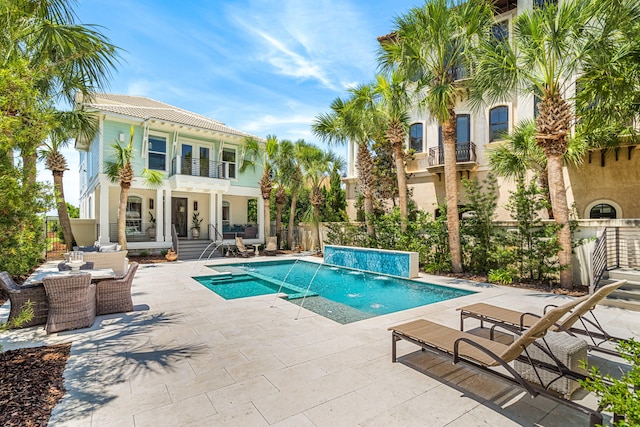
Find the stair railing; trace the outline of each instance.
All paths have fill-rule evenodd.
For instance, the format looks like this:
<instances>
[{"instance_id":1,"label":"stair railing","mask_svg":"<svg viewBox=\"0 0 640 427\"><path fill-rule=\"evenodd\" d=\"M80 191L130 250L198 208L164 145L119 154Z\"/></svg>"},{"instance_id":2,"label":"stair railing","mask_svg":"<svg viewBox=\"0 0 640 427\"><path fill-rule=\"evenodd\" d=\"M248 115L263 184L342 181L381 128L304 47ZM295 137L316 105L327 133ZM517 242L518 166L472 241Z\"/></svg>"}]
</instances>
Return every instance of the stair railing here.
<instances>
[{"instance_id":1,"label":"stair railing","mask_svg":"<svg viewBox=\"0 0 640 427\"><path fill-rule=\"evenodd\" d=\"M172 245L174 249L174 250L179 256L180 251L179 246L179 241L177 233L175 226L176 225L172 223L171 225L171 229Z\"/></svg>"},{"instance_id":2,"label":"stair railing","mask_svg":"<svg viewBox=\"0 0 640 427\"><path fill-rule=\"evenodd\" d=\"M599 238L597 238L592 254L592 275L594 282L594 290L597 289L599 283L603 276L605 271L607 271L607 228L605 228Z\"/></svg>"},{"instance_id":3,"label":"stair railing","mask_svg":"<svg viewBox=\"0 0 640 427\"><path fill-rule=\"evenodd\" d=\"M640 268L640 229L636 227L605 227L597 240L591 256L592 262L592 270L594 282L594 289L597 289L600 281L606 271L616 268Z\"/></svg>"}]
</instances>

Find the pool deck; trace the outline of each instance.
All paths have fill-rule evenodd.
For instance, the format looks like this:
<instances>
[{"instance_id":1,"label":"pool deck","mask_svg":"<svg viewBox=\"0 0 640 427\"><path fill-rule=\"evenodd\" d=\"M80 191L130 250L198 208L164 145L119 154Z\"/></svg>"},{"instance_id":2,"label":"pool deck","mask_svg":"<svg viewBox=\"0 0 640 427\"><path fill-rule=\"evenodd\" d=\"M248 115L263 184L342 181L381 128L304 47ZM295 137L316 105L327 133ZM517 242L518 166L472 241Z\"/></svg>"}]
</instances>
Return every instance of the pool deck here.
<instances>
[{"instance_id":1,"label":"pool deck","mask_svg":"<svg viewBox=\"0 0 640 427\"><path fill-rule=\"evenodd\" d=\"M227 301L190 278L213 273L207 266L230 261L226 260L141 265L133 282L134 312L97 317L92 328L46 335L42 326L2 333L0 343L6 349L73 341L65 376L66 395L54 409L49 425L55 426L326 426L585 426L587 416L543 397L532 399L516 387L423 351L405 341L398 342L399 363L391 363L391 335L387 327L421 317L457 328L460 319L456 307L482 301L517 309L539 312L543 305L565 301L567 297L507 287L487 287L463 280L421 275L421 280L480 292L473 295L343 325L303 309L297 319L298 306L277 298L269 295ZM617 308L598 306L595 311L606 328L621 337L640 336L640 314ZM580 401L593 409L598 405L594 396L578 390ZM613 361L590 355L590 361L615 370ZM8 303L0 308L0 320L8 316ZM249 260L274 260L270 257L256 257ZM605 413L605 424L611 418Z\"/></svg>"}]
</instances>

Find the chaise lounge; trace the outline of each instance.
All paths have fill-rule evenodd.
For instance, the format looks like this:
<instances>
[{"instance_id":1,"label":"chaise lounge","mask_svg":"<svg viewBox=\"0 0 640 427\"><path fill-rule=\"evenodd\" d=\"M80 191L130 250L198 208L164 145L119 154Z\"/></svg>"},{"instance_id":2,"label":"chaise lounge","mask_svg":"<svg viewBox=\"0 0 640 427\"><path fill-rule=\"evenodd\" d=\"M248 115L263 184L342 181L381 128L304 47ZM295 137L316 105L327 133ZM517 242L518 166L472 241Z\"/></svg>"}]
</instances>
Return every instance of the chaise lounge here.
<instances>
[{"instance_id":1,"label":"chaise lounge","mask_svg":"<svg viewBox=\"0 0 640 427\"><path fill-rule=\"evenodd\" d=\"M550 330L555 331L563 331L572 335L577 334L586 335L591 339L590 349L613 355L619 356L619 352L599 346L604 343L612 341L616 342L624 339L611 336L606 332L592 312L596 305L626 282L624 279L604 286L598 289L566 317L557 322ZM492 340L494 328L499 325L518 332L530 327L542 316L528 312L522 312L484 303L477 303L471 305L458 308L460 312L460 330L464 331L464 319L469 318L479 319L481 328L485 321L494 325L489 332ZM579 320L582 325L583 329L573 327ZM544 311L553 306L544 307ZM591 319L587 318L587 314L591 316Z\"/></svg>"},{"instance_id":2,"label":"chaise lounge","mask_svg":"<svg viewBox=\"0 0 640 427\"><path fill-rule=\"evenodd\" d=\"M276 236L273 236L269 237L268 241L263 251L263 255L269 256L273 256L277 255L278 250L277 249L277 238Z\"/></svg>"},{"instance_id":3,"label":"chaise lounge","mask_svg":"<svg viewBox=\"0 0 640 427\"><path fill-rule=\"evenodd\" d=\"M532 397L542 395L556 402L564 404L589 415L591 427L602 423L603 418L600 412L563 398L541 386L527 382L509 363L518 360L528 363L535 369L555 370L560 378L566 376L576 379L584 379L585 375L570 371L564 365L550 366L548 363L532 359L529 355L527 348L537 340L543 339L549 328L555 324L573 308L587 300L585 296L550 310L535 322L509 345L483 338L423 319L416 320L389 328L392 333L392 362L397 362L397 341L405 340L432 352L452 359L453 363L463 363L490 375L503 379L526 390ZM492 368L500 367L507 371L507 374ZM551 355L552 359L558 360Z\"/></svg>"}]
</instances>

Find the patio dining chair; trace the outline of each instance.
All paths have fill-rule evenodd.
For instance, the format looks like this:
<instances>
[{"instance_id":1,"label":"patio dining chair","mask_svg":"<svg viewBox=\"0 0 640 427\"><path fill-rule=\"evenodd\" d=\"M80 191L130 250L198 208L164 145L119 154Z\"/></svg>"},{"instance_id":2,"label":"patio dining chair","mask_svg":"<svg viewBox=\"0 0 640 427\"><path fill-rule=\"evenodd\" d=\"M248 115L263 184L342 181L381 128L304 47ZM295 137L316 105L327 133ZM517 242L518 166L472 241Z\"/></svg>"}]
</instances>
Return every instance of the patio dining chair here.
<instances>
[{"instance_id":1,"label":"patio dining chair","mask_svg":"<svg viewBox=\"0 0 640 427\"><path fill-rule=\"evenodd\" d=\"M102 280L97 283L97 314L100 315L133 311L133 306L131 290L133 280L139 265L137 262L132 262L129 267L126 273L123 277L113 280Z\"/></svg>"},{"instance_id":2,"label":"patio dining chair","mask_svg":"<svg viewBox=\"0 0 640 427\"><path fill-rule=\"evenodd\" d=\"M0 286L8 296L10 301L10 313L7 322L9 327L16 328L21 328L44 324L47 321L48 307L45 290L42 284L24 285L17 285L8 273L4 271L0 273ZM18 317L26 305L27 301L31 301L31 306L33 311L33 315L31 319L18 325L13 324L14 320Z\"/></svg>"},{"instance_id":3,"label":"patio dining chair","mask_svg":"<svg viewBox=\"0 0 640 427\"><path fill-rule=\"evenodd\" d=\"M96 293L95 286L91 281L91 273L79 273L65 276L50 275L43 278L43 282L49 305L49 310L45 329L48 334L65 330L84 328L92 326L94 322L96 313Z\"/></svg>"}]
</instances>

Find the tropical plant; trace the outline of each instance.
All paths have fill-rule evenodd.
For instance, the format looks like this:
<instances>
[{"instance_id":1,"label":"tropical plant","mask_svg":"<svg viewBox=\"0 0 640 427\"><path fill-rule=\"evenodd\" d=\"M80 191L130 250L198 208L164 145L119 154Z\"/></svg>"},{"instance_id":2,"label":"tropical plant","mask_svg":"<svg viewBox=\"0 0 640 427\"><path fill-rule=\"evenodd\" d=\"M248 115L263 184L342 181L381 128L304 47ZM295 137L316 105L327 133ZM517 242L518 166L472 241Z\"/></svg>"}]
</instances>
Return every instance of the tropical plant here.
<instances>
[{"instance_id":1,"label":"tropical plant","mask_svg":"<svg viewBox=\"0 0 640 427\"><path fill-rule=\"evenodd\" d=\"M92 140L98 130L98 121L96 116L82 109L70 111L58 111L54 113L57 123L40 150L39 155L45 162L45 167L53 174L54 196L58 215L63 235L63 240L66 244L66 250L70 252L74 239L71 224L64 193L63 178L64 173L68 168L68 163L61 150L69 146L70 139L80 137L87 140Z\"/></svg>"},{"instance_id":2,"label":"tropical plant","mask_svg":"<svg viewBox=\"0 0 640 427\"><path fill-rule=\"evenodd\" d=\"M600 400L600 408L614 413L614 426L619 427L628 427L640 425L640 399L638 399L638 389L640 389L640 343L632 339L628 341L619 341L617 348L623 358L630 363L631 369L626 372L619 378L615 378L607 374L602 374L596 366L591 366L588 378L579 382L585 389L596 394Z\"/></svg>"},{"instance_id":3,"label":"tropical plant","mask_svg":"<svg viewBox=\"0 0 640 427\"><path fill-rule=\"evenodd\" d=\"M304 184L303 174L301 162L301 153L308 144L303 140L299 140L294 143L288 140L280 140L275 161L277 169L277 179L280 186L286 187L289 191L291 199L290 207L287 243L291 249L293 242L293 231L297 215L298 196ZM279 225L276 221L276 229Z\"/></svg>"},{"instance_id":4,"label":"tropical plant","mask_svg":"<svg viewBox=\"0 0 640 427\"><path fill-rule=\"evenodd\" d=\"M558 240L561 246L558 256L561 268L560 283L563 288L572 288L571 251L571 235L569 227L569 211L563 173L563 159L568 148L571 129L574 119L568 90L580 69L589 38L587 36L589 23L592 18L589 8L589 1L577 0L568 0L557 4L550 2L543 7L538 7L519 13L514 22L513 39L497 40L488 36L480 46L472 93L474 101L479 105L483 102L493 103L501 101L514 94L528 94L539 97L535 139L545 156L554 218L558 226Z\"/></svg>"},{"instance_id":5,"label":"tropical plant","mask_svg":"<svg viewBox=\"0 0 640 427\"><path fill-rule=\"evenodd\" d=\"M370 85L361 85L349 90L350 98L346 101L340 98L335 99L331 105L331 112L317 115L312 125L312 132L324 141L333 144L343 144L351 141L357 145L357 167L360 191L364 198L365 221L367 228L367 233L372 239L375 235L375 229L372 222L373 208L373 163L369 146L374 135L380 127L378 122L379 118L372 103L373 91Z\"/></svg>"},{"instance_id":6,"label":"tropical plant","mask_svg":"<svg viewBox=\"0 0 640 427\"><path fill-rule=\"evenodd\" d=\"M72 2L65 0L46 0L35 2L28 0L15 0L4 2L0 6L0 26L3 30L0 39L0 69L27 68L33 78L27 83L37 92L37 96L42 108L50 108L53 102L73 103L77 91L86 97L97 88L103 87L115 66L119 57L118 49L103 35L90 26L77 24ZM23 160L23 172L25 180L33 184L36 179L37 149L44 139L36 139L16 145ZM5 109L2 116L26 118L22 110ZM29 116L27 127L37 123L38 119L34 116Z\"/></svg>"},{"instance_id":7,"label":"tropical plant","mask_svg":"<svg viewBox=\"0 0 640 427\"><path fill-rule=\"evenodd\" d=\"M114 183L119 183L120 187L120 191L117 228L118 228L118 242L123 251L127 249L126 230L126 210L129 191L135 177L135 172L131 162L134 150L134 127L131 125L129 141L127 145L123 146L117 141L112 145L114 160L105 162L105 172L110 181ZM144 168L142 174L145 184L154 187L161 184L164 176L161 172Z\"/></svg>"},{"instance_id":8,"label":"tropical plant","mask_svg":"<svg viewBox=\"0 0 640 427\"><path fill-rule=\"evenodd\" d=\"M322 187L332 168L335 163L339 169L343 164L343 160L330 151L325 151L314 145L309 144L301 149L300 154L304 182L309 184L311 188L310 203L313 211L311 216L314 229L316 249L320 250L321 246L320 233L320 213L321 207L325 201Z\"/></svg>"},{"instance_id":9,"label":"tropical plant","mask_svg":"<svg viewBox=\"0 0 640 427\"><path fill-rule=\"evenodd\" d=\"M323 188L325 202L321 207L321 217L323 222L341 222L347 220L346 207L346 191L342 188L341 175L341 165L337 162L333 164L329 179L329 186Z\"/></svg>"},{"instance_id":10,"label":"tropical plant","mask_svg":"<svg viewBox=\"0 0 640 427\"><path fill-rule=\"evenodd\" d=\"M399 207L402 220L401 229L406 231L408 216L408 198L407 179L405 163L405 153L404 149L409 122L409 110L412 104L407 86L407 82L395 68L388 77L377 75L375 90L379 97L378 104L380 113L384 119L386 130L386 139L392 144L396 173Z\"/></svg>"},{"instance_id":11,"label":"tropical plant","mask_svg":"<svg viewBox=\"0 0 640 427\"><path fill-rule=\"evenodd\" d=\"M493 175L489 174L486 179L480 182L476 179L463 181L467 196L466 212L461 224L461 234L463 245L463 256L470 271L478 273L485 273L494 267L492 257L497 248L497 242L494 224L498 195L497 181Z\"/></svg>"},{"instance_id":12,"label":"tropical plant","mask_svg":"<svg viewBox=\"0 0 640 427\"><path fill-rule=\"evenodd\" d=\"M200 216L199 212L194 212L192 216L191 227L191 229L200 230L201 224L203 220Z\"/></svg>"},{"instance_id":13,"label":"tropical plant","mask_svg":"<svg viewBox=\"0 0 640 427\"><path fill-rule=\"evenodd\" d=\"M239 170L241 173L250 167L255 170L256 164L259 163L262 169L262 174L259 182L261 190L261 194L264 201L264 212L263 221L266 238L270 237L271 233L270 227L271 221L270 207L271 195L273 188L273 165L278 148L278 140L276 136L268 135L265 144L253 137L245 137L243 145L243 161Z\"/></svg>"},{"instance_id":14,"label":"tropical plant","mask_svg":"<svg viewBox=\"0 0 640 427\"><path fill-rule=\"evenodd\" d=\"M469 0L452 7L449 0L428 0L423 7L414 7L407 13L396 18L394 32L382 40L380 45L379 62L385 70L396 70L404 80L413 82L415 94L418 98L418 106L425 109L441 124L444 150L444 167L449 247L453 272L462 272L462 262L458 210L458 199L456 165L456 103L465 96L468 82L463 72L470 69L474 44L493 21L493 12L488 2L481 0Z\"/></svg>"}]
</instances>

